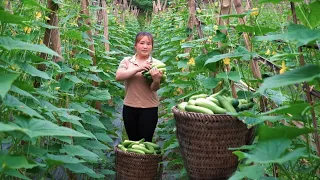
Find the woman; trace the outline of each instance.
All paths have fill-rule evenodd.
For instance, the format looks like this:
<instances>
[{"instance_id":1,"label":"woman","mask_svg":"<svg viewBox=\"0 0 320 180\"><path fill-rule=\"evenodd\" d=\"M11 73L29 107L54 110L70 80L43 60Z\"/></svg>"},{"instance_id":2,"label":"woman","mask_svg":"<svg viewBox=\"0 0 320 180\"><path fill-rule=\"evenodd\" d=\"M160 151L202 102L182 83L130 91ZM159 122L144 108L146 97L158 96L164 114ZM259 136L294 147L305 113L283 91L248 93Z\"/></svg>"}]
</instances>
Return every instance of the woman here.
<instances>
[{"instance_id":1,"label":"woman","mask_svg":"<svg viewBox=\"0 0 320 180\"><path fill-rule=\"evenodd\" d=\"M126 131L130 140L137 141L143 138L147 141L151 142L158 120L158 107L159 103L157 91L160 87L160 83L162 75L162 72L157 69L151 67L152 63L158 61L151 56L151 52L153 48L153 38L151 34L147 32L139 32L136 36L134 48L135 48L136 54L130 57L127 57L122 60L116 73L116 81L124 81L126 94L125 94L123 110L123 118ZM150 85L142 75L142 71L150 71L153 81Z\"/></svg>"}]
</instances>

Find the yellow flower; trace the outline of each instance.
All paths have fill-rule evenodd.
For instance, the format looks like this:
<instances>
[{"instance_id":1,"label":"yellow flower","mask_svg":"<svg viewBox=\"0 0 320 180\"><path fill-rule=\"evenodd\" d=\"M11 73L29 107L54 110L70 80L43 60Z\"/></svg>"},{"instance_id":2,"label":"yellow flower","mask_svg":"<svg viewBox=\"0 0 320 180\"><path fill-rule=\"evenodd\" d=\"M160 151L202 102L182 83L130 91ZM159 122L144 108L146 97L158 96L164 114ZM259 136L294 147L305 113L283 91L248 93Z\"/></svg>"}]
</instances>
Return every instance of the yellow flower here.
<instances>
[{"instance_id":1,"label":"yellow flower","mask_svg":"<svg viewBox=\"0 0 320 180\"><path fill-rule=\"evenodd\" d=\"M58 91L60 88L61 87L55 87L54 89Z\"/></svg>"},{"instance_id":2,"label":"yellow flower","mask_svg":"<svg viewBox=\"0 0 320 180\"><path fill-rule=\"evenodd\" d=\"M218 26L216 25L214 25L213 28L214 30L218 30Z\"/></svg>"},{"instance_id":3,"label":"yellow flower","mask_svg":"<svg viewBox=\"0 0 320 180\"><path fill-rule=\"evenodd\" d=\"M287 66L286 68L285 61L282 61L282 65L281 69L279 73L282 74L285 72L286 72Z\"/></svg>"},{"instance_id":4,"label":"yellow flower","mask_svg":"<svg viewBox=\"0 0 320 180\"><path fill-rule=\"evenodd\" d=\"M43 44L42 38L41 40L40 38L39 44Z\"/></svg>"},{"instance_id":5,"label":"yellow flower","mask_svg":"<svg viewBox=\"0 0 320 180\"><path fill-rule=\"evenodd\" d=\"M259 14L259 9L257 8L252 8L251 11L250 15L253 16L258 16Z\"/></svg>"},{"instance_id":6,"label":"yellow flower","mask_svg":"<svg viewBox=\"0 0 320 180\"><path fill-rule=\"evenodd\" d=\"M30 33L32 29L33 28L31 28L27 26L24 28L24 32L28 34L30 34Z\"/></svg>"},{"instance_id":7,"label":"yellow flower","mask_svg":"<svg viewBox=\"0 0 320 180\"><path fill-rule=\"evenodd\" d=\"M176 58L177 62L179 59L177 56Z\"/></svg>"},{"instance_id":8,"label":"yellow flower","mask_svg":"<svg viewBox=\"0 0 320 180\"><path fill-rule=\"evenodd\" d=\"M225 65L229 65L230 63L230 58L226 57L228 58L224 58L223 61Z\"/></svg>"},{"instance_id":9,"label":"yellow flower","mask_svg":"<svg viewBox=\"0 0 320 180\"><path fill-rule=\"evenodd\" d=\"M49 17L45 16L46 21L47 20L51 20Z\"/></svg>"},{"instance_id":10,"label":"yellow flower","mask_svg":"<svg viewBox=\"0 0 320 180\"><path fill-rule=\"evenodd\" d=\"M277 54L276 51L273 51L272 54L273 55Z\"/></svg>"},{"instance_id":11,"label":"yellow flower","mask_svg":"<svg viewBox=\"0 0 320 180\"><path fill-rule=\"evenodd\" d=\"M270 55L271 53L269 49L266 50L268 51L264 54L266 55Z\"/></svg>"},{"instance_id":12,"label":"yellow flower","mask_svg":"<svg viewBox=\"0 0 320 180\"><path fill-rule=\"evenodd\" d=\"M176 29L180 28L178 27L180 26L176 26Z\"/></svg>"},{"instance_id":13,"label":"yellow flower","mask_svg":"<svg viewBox=\"0 0 320 180\"><path fill-rule=\"evenodd\" d=\"M184 43L185 41L185 39L183 39L179 42Z\"/></svg>"},{"instance_id":14,"label":"yellow flower","mask_svg":"<svg viewBox=\"0 0 320 180\"><path fill-rule=\"evenodd\" d=\"M195 65L195 61L193 57L191 57L188 62L187 64L190 65L194 66Z\"/></svg>"},{"instance_id":15,"label":"yellow flower","mask_svg":"<svg viewBox=\"0 0 320 180\"><path fill-rule=\"evenodd\" d=\"M40 19L42 16L41 12L36 12L35 15L36 19Z\"/></svg>"},{"instance_id":16,"label":"yellow flower","mask_svg":"<svg viewBox=\"0 0 320 180\"><path fill-rule=\"evenodd\" d=\"M215 7L218 7L219 6L219 2L217 0L214 4Z\"/></svg>"}]
</instances>

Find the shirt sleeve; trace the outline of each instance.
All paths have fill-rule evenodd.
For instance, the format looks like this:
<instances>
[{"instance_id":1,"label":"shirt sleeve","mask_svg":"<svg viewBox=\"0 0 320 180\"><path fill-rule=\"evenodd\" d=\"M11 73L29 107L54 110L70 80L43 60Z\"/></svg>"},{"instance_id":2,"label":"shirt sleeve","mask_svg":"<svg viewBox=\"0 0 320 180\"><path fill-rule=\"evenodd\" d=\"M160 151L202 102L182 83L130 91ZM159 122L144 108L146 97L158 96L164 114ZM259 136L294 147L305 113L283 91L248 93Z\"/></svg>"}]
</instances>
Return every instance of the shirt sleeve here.
<instances>
[{"instance_id":1,"label":"shirt sleeve","mask_svg":"<svg viewBox=\"0 0 320 180\"><path fill-rule=\"evenodd\" d=\"M126 58L122 60L119 65L118 69L123 68L128 69L128 62Z\"/></svg>"}]
</instances>

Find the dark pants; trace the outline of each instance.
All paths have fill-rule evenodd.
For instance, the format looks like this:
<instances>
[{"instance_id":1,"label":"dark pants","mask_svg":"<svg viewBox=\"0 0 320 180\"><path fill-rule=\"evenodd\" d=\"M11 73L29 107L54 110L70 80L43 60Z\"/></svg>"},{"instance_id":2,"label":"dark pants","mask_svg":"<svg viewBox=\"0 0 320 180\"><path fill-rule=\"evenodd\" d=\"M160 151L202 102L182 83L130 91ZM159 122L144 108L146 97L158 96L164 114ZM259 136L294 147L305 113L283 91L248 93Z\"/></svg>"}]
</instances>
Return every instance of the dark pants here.
<instances>
[{"instance_id":1,"label":"dark pants","mask_svg":"<svg viewBox=\"0 0 320 180\"><path fill-rule=\"evenodd\" d=\"M147 141L152 142L153 135L157 124L158 118L158 107L148 108L137 108L131 107L124 105L123 110L123 118L125 127L129 140L137 141L142 139L143 138Z\"/></svg>"}]
</instances>

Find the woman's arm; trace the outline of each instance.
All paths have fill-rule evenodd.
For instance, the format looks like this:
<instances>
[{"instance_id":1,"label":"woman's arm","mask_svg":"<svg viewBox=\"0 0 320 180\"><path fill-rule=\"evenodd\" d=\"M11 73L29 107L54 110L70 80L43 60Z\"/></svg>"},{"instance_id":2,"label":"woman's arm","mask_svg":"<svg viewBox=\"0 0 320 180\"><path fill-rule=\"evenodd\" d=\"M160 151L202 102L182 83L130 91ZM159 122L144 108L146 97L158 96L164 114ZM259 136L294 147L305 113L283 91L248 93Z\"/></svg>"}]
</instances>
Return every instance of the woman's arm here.
<instances>
[{"instance_id":1,"label":"woman's arm","mask_svg":"<svg viewBox=\"0 0 320 180\"><path fill-rule=\"evenodd\" d=\"M162 72L157 69L154 68L150 70L150 74L152 77L153 81L150 87L152 91L156 91L160 89L160 84L162 76Z\"/></svg>"},{"instance_id":2,"label":"woman's arm","mask_svg":"<svg viewBox=\"0 0 320 180\"><path fill-rule=\"evenodd\" d=\"M128 69L127 67L123 66L120 65L120 66L117 71L116 74L116 80L118 81L122 81L130 78L136 74L137 73L145 70L148 71L151 67L151 63L146 61L142 63L138 66L136 66L133 68Z\"/></svg>"}]
</instances>

